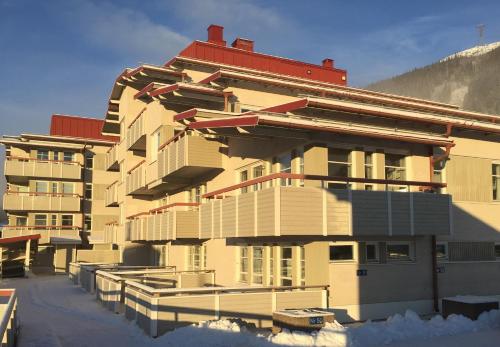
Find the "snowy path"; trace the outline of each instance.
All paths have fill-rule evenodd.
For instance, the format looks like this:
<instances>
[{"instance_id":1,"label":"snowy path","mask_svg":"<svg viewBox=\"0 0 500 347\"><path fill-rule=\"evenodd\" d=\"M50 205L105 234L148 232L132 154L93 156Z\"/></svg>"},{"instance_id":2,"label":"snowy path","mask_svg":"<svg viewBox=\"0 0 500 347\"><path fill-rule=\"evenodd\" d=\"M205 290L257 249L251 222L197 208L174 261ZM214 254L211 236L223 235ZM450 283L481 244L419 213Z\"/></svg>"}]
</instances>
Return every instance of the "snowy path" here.
<instances>
[{"instance_id":1,"label":"snowy path","mask_svg":"<svg viewBox=\"0 0 500 347\"><path fill-rule=\"evenodd\" d=\"M105 346L116 345L121 347L130 346L144 346L151 340L140 332L136 327L130 324L121 316L114 314L100 306L93 297L72 284L66 276L38 276L33 278L11 279L2 280L1 287L13 287L17 289L19 300L19 311L21 323L21 333L18 347L39 346L72 346L76 347L85 346Z\"/></svg>"},{"instance_id":2,"label":"snowy path","mask_svg":"<svg viewBox=\"0 0 500 347\"><path fill-rule=\"evenodd\" d=\"M98 304L94 297L71 283L66 276L32 276L29 278L2 280L0 286L6 288L16 288L18 292L21 324L21 332L19 347L37 346L46 347L69 346L73 347L92 346L132 347L139 346L150 346L263 347L296 346L376 347L380 346L397 347L500 347L500 311L492 311L477 322L473 322L459 315L446 320L436 316L430 321L423 321L416 314L409 312L404 316L396 315L386 322L365 324L350 328L335 324L326 327L316 334L282 332L275 336L258 336L226 320L204 323L179 329L156 339L149 338L135 325L126 321L124 317L110 312Z\"/></svg>"}]
</instances>

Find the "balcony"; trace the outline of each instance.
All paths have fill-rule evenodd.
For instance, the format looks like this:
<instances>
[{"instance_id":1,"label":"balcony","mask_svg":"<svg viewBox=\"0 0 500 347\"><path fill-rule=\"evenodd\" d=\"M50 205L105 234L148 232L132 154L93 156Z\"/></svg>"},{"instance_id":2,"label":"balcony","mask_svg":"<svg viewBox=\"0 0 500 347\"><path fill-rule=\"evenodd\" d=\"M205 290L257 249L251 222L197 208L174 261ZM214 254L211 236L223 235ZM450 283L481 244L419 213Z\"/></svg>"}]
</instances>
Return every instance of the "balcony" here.
<instances>
[{"instance_id":1,"label":"balcony","mask_svg":"<svg viewBox=\"0 0 500 347\"><path fill-rule=\"evenodd\" d=\"M81 163L71 161L39 160L34 158L12 157L6 157L5 166L5 176L29 177L46 178L60 179L77 180L81 179Z\"/></svg>"},{"instance_id":2,"label":"balcony","mask_svg":"<svg viewBox=\"0 0 500 347\"><path fill-rule=\"evenodd\" d=\"M145 159L136 165L128 171L125 181L125 186L126 184L125 191L126 195L146 195L150 193L147 188L146 181L146 170Z\"/></svg>"},{"instance_id":3,"label":"balcony","mask_svg":"<svg viewBox=\"0 0 500 347\"><path fill-rule=\"evenodd\" d=\"M41 193L29 192L19 192L5 191L3 203L3 209L11 211L46 211L69 212L75 212L80 211L80 205L81 197L76 194Z\"/></svg>"},{"instance_id":4,"label":"balcony","mask_svg":"<svg viewBox=\"0 0 500 347\"><path fill-rule=\"evenodd\" d=\"M126 225L126 238L130 241L154 241L184 239L195 239L199 238L198 210L182 211L166 211L170 208L181 205L196 205L187 203L170 204L162 208L153 210L130 217Z\"/></svg>"},{"instance_id":5,"label":"balcony","mask_svg":"<svg viewBox=\"0 0 500 347\"><path fill-rule=\"evenodd\" d=\"M40 234L39 244L49 244L53 241L60 244L65 242L73 244L81 242L80 233L80 228L75 226L4 226L2 232L2 237L15 237L32 235L36 234Z\"/></svg>"},{"instance_id":6,"label":"balcony","mask_svg":"<svg viewBox=\"0 0 500 347\"><path fill-rule=\"evenodd\" d=\"M108 207L117 207L118 205L118 187L121 183L119 181L115 181L105 189L105 206Z\"/></svg>"},{"instance_id":7,"label":"balcony","mask_svg":"<svg viewBox=\"0 0 500 347\"><path fill-rule=\"evenodd\" d=\"M110 148L106 154L105 159L105 167L107 171L118 171L119 169L118 156L118 146L120 145L115 145Z\"/></svg>"},{"instance_id":8,"label":"balcony","mask_svg":"<svg viewBox=\"0 0 500 347\"><path fill-rule=\"evenodd\" d=\"M378 236L449 235L451 224L450 205L452 196L420 192L401 192L340 189L329 189L318 187L278 186L281 179L291 180L298 179L330 181L338 181L339 178L294 174L274 174L214 192L205 194L204 198L220 196L245 186L250 186L272 180L275 186L252 192L220 199L215 199L200 206L200 238L255 237L270 236ZM425 182L396 181L401 185L414 185L430 187L439 186L444 184ZM348 179L365 183L395 184L391 181L364 179Z\"/></svg>"},{"instance_id":9,"label":"balcony","mask_svg":"<svg viewBox=\"0 0 500 347\"><path fill-rule=\"evenodd\" d=\"M128 127L126 134L126 144L127 150L135 150L146 151L146 136L145 117L143 113L144 110L140 112L138 116L134 119Z\"/></svg>"},{"instance_id":10,"label":"balcony","mask_svg":"<svg viewBox=\"0 0 500 347\"><path fill-rule=\"evenodd\" d=\"M158 156L158 177L166 181L169 190L173 190L181 188L190 183L193 178L222 170L222 159L221 146L219 142L202 137L183 134L175 138L163 145Z\"/></svg>"}]
</instances>

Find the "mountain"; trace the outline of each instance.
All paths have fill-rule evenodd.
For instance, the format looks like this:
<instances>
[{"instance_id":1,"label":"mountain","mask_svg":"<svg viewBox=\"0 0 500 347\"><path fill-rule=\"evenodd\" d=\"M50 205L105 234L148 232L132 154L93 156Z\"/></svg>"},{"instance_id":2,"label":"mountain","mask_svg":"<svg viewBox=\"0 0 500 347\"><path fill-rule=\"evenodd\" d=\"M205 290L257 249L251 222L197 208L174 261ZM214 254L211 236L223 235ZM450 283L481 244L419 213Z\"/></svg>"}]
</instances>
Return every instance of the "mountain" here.
<instances>
[{"instance_id":1,"label":"mountain","mask_svg":"<svg viewBox=\"0 0 500 347\"><path fill-rule=\"evenodd\" d=\"M487 113L500 114L500 41L490 44L478 46L451 55L433 64L413 70L398 76L371 84L365 88L372 90L420 98L457 105L465 109Z\"/></svg>"}]
</instances>

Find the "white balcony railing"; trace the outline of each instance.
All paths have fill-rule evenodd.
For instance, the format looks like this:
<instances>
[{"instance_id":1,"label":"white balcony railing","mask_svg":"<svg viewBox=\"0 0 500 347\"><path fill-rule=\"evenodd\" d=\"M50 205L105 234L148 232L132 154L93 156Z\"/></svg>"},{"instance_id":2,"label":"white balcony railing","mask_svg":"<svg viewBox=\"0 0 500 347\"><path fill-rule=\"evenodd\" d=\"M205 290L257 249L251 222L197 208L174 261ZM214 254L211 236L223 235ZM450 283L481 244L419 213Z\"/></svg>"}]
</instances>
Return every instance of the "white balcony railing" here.
<instances>
[{"instance_id":1,"label":"white balcony railing","mask_svg":"<svg viewBox=\"0 0 500 347\"><path fill-rule=\"evenodd\" d=\"M72 161L44 160L40 160L33 158L16 157L12 156L6 158L4 171L6 176L34 177L45 178L68 179L72 179L76 180L81 178L82 167L80 163Z\"/></svg>"}]
</instances>

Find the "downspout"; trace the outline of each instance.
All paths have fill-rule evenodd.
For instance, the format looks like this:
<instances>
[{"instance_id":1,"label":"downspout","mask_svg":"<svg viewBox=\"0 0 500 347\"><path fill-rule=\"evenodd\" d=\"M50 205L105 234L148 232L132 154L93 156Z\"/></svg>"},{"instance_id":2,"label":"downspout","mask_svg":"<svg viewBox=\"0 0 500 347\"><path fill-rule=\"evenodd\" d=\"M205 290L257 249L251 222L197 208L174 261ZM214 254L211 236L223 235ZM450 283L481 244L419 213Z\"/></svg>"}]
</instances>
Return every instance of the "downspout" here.
<instances>
[{"instance_id":1,"label":"downspout","mask_svg":"<svg viewBox=\"0 0 500 347\"><path fill-rule=\"evenodd\" d=\"M431 255L432 281L433 303L434 312L439 312L439 291L438 280L437 257L437 249L436 251L437 244L436 235L431 235ZM433 181L434 172L434 168L435 164L447 159L448 159L453 145L451 144L446 146L445 151L443 154L437 157L434 157L433 152L433 147L431 147L430 160L430 181ZM445 136L448 137L451 135L452 129L452 125L447 123Z\"/></svg>"}]
</instances>

